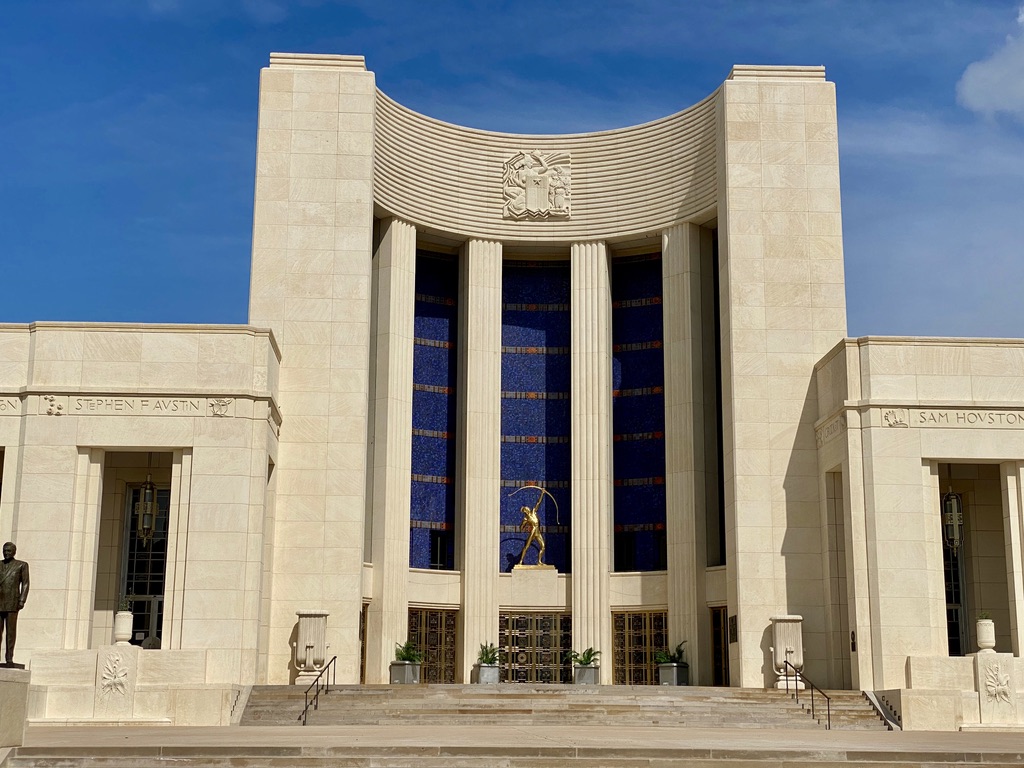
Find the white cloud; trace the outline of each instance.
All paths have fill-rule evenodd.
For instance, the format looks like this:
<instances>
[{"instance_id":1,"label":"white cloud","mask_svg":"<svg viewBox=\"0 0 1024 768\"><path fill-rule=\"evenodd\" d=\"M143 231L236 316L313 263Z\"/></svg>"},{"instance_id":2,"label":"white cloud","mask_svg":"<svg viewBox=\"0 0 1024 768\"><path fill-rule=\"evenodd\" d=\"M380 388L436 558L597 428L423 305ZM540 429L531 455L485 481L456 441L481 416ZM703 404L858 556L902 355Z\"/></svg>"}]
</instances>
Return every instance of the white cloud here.
<instances>
[{"instance_id":1,"label":"white cloud","mask_svg":"<svg viewBox=\"0 0 1024 768\"><path fill-rule=\"evenodd\" d=\"M989 57L972 63L966 68L957 85L957 96L960 104L970 110L990 118L999 113L1004 113L1024 122L1024 32L1019 36L1008 35L1004 44ZM1018 9L1017 24L1024 29L1024 5Z\"/></svg>"},{"instance_id":2,"label":"white cloud","mask_svg":"<svg viewBox=\"0 0 1024 768\"><path fill-rule=\"evenodd\" d=\"M935 175L961 183L981 183L999 178L1016 180L1024 178L1024 140L1016 132L1004 130L998 125L952 119L942 113L889 107L840 116L839 127L843 160L863 164L876 162L906 166L914 165L929 177Z\"/></svg>"}]
</instances>

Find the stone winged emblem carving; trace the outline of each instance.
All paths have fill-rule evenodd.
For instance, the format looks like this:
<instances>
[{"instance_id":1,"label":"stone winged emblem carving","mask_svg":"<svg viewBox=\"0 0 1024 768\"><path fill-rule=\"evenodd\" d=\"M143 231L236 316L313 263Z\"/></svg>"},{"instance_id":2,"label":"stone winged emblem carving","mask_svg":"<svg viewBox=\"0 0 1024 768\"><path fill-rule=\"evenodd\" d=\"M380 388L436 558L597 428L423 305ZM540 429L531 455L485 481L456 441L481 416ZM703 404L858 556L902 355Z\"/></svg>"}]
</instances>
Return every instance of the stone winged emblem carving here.
<instances>
[{"instance_id":1,"label":"stone winged emblem carving","mask_svg":"<svg viewBox=\"0 0 1024 768\"><path fill-rule=\"evenodd\" d=\"M570 156L568 152L542 153L538 151L520 151L505 162L503 174L503 218L520 219L540 219L561 218L566 219L570 217Z\"/></svg>"},{"instance_id":2,"label":"stone winged emblem carving","mask_svg":"<svg viewBox=\"0 0 1024 768\"><path fill-rule=\"evenodd\" d=\"M986 669L985 691L989 699L1001 703L1011 704L1010 676L1003 673L1000 664L996 663Z\"/></svg>"}]
</instances>

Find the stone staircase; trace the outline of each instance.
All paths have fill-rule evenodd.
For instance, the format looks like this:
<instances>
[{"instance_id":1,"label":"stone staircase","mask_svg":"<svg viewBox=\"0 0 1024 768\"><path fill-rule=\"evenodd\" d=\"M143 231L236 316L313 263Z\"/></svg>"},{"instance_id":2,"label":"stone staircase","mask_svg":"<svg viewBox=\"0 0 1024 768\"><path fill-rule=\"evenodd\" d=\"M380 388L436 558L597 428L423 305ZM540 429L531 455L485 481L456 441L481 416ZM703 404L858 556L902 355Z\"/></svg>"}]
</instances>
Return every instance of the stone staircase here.
<instances>
[{"instance_id":1,"label":"stone staircase","mask_svg":"<svg viewBox=\"0 0 1024 768\"><path fill-rule=\"evenodd\" d=\"M814 766L818 768L952 768L967 763L999 768L1024 766L1024 751L1016 734L945 734L890 732L860 692L832 692L832 731L827 731L799 704L782 691L723 688L423 685L419 686L338 686L321 698L319 710L311 713L309 728L297 727L305 692L293 686L254 687L242 716L242 727L198 728L31 728L27 745L15 749L0 768L364 768L764 768Z\"/></svg>"},{"instance_id":2,"label":"stone staircase","mask_svg":"<svg viewBox=\"0 0 1024 768\"><path fill-rule=\"evenodd\" d=\"M821 696L815 697L815 718L810 715L810 697L802 694L800 704L783 691L731 688L634 686L531 686L520 684L481 685L339 686L321 696L318 710L308 712L308 726L400 725L484 725L643 726L796 729L825 728L826 714ZM304 703L303 691L291 686L254 686L241 720L241 725L299 725ZM830 691L832 729L889 729L860 691Z\"/></svg>"}]
</instances>

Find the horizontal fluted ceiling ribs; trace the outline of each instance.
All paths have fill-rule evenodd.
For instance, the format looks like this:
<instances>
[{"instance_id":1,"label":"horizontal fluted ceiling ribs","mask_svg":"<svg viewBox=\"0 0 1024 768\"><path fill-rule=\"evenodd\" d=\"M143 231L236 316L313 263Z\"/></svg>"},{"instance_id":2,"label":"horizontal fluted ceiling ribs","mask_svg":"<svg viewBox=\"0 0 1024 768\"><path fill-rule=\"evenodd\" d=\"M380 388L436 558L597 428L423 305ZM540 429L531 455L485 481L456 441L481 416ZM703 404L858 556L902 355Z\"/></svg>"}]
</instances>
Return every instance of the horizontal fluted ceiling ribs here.
<instances>
[{"instance_id":1,"label":"horizontal fluted ceiling ribs","mask_svg":"<svg viewBox=\"0 0 1024 768\"><path fill-rule=\"evenodd\" d=\"M602 239L647 233L664 228L713 206L716 193L716 93L684 111L650 123L598 133L562 135L528 135L495 133L448 124L411 111L378 91L376 104L374 198L379 207L418 226L472 237L511 241L561 241ZM525 221L503 219L502 178L504 163L517 152L527 150L571 153L571 218Z\"/></svg>"}]
</instances>

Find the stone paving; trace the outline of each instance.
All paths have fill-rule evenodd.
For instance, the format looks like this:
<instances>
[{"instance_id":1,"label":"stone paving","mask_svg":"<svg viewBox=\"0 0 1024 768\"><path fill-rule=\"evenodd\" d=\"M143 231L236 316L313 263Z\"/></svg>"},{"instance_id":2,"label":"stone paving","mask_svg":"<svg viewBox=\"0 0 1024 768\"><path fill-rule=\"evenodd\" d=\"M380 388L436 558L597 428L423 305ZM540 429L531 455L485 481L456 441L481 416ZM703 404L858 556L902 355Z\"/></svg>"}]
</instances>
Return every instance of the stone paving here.
<instances>
[{"instance_id":1,"label":"stone paving","mask_svg":"<svg viewBox=\"0 0 1024 768\"><path fill-rule=\"evenodd\" d=\"M265 750L281 756L336 756L378 753L448 756L497 755L549 757L560 763L574 757L648 757L655 754L703 763L710 760L819 763L852 762L889 762L902 765L973 763L1024 765L1024 732L882 732L809 730L793 731L640 727L478 726L385 726L290 727L286 726L222 727L29 727L23 753L69 754L77 750L96 755L114 755L120 752L153 752L157 747L163 756L207 753L253 755Z\"/></svg>"}]
</instances>

